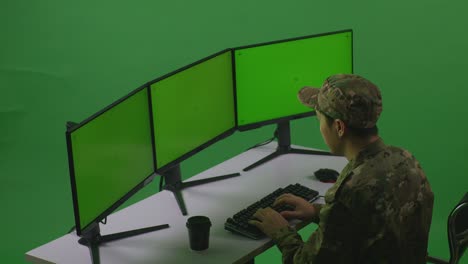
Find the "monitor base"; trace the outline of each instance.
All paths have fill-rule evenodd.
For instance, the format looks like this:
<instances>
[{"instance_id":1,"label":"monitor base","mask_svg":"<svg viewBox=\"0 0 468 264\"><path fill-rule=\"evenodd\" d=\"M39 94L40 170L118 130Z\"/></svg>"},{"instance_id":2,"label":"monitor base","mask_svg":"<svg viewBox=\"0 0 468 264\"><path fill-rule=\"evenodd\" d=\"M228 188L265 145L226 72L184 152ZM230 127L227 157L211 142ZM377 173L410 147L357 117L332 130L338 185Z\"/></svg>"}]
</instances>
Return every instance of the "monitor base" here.
<instances>
[{"instance_id":1,"label":"monitor base","mask_svg":"<svg viewBox=\"0 0 468 264\"><path fill-rule=\"evenodd\" d=\"M290 124L289 121L283 121L277 124L278 138L277 137L278 142L278 146L275 152L247 167L242 170L244 171L248 171L273 159L282 155L287 154L298 154L317 155L338 156L326 151L320 151L299 149L291 148Z\"/></svg>"},{"instance_id":2,"label":"monitor base","mask_svg":"<svg viewBox=\"0 0 468 264\"><path fill-rule=\"evenodd\" d=\"M318 151L310 150L298 149L290 148L286 150L281 149L277 147L277 150L271 154L264 158L243 169L243 171L247 171L251 170L256 167L261 165L282 155L289 154L297 154L316 155L320 155L335 156L332 153L324 151Z\"/></svg>"},{"instance_id":3,"label":"monitor base","mask_svg":"<svg viewBox=\"0 0 468 264\"><path fill-rule=\"evenodd\" d=\"M169 228L168 224L132 230L103 236L100 233L99 224L95 224L95 226L88 232L81 237L78 241L79 244L87 246L89 249L93 264L99 264L100 262L99 246L100 244L120 239L142 234L155 231L162 229Z\"/></svg>"},{"instance_id":4,"label":"monitor base","mask_svg":"<svg viewBox=\"0 0 468 264\"><path fill-rule=\"evenodd\" d=\"M171 191L174 195L179 207L181 212L184 216L188 214L187 210L182 194L183 189L195 186L213 182L230 178L240 176L240 173L236 173L219 176L209 178L205 179L197 180L186 182L181 182L181 174L180 165L178 164L172 168L162 174L162 175L166 181L164 188L166 190Z\"/></svg>"}]
</instances>

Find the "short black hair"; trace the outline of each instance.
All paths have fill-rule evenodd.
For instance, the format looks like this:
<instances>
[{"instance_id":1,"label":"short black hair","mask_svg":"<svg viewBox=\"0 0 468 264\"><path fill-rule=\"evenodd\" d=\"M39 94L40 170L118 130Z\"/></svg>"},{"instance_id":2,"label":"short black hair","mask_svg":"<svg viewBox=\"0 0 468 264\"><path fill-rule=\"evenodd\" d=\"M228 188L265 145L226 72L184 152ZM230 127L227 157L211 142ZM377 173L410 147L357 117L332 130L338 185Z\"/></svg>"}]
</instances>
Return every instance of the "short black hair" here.
<instances>
[{"instance_id":1,"label":"short black hair","mask_svg":"<svg viewBox=\"0 0 468 264\"><path fill-rule=\"evenodd\" d=\"M376 126L369 128L361 128L349 127L350 126L347 127L350 134L356 137L362 138L366 138L371 136L375 136L378 135L378 127ZM326 122L329 127L333 124L334 118L331 117L321 112L322 115L325 116Z\"/></svg>"}]
</instances>

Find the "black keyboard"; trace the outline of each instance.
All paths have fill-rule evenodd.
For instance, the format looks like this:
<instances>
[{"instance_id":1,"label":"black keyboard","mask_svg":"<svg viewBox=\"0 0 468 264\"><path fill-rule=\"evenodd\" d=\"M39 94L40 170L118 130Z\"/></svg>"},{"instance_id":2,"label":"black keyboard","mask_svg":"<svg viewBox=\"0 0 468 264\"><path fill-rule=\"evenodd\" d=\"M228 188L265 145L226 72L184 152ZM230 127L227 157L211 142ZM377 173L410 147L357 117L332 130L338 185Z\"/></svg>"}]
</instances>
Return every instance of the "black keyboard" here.
<instances>
[{"instance_id":1,"label":"black keyboard","mask_svg":"<svg viewBox=\"0 0 468 264\"><path fill-rule=\"evenodd\" d=\"M252 216L258 209L263 208L270 207L279 212L287 210L294 210L288 205L284 205L277 207L271 207L277 197L283 194L288 193L301 197L309 201L315 200L318 196L318 192L297 183L298 184L291 184L284 188L279 188L265 197L233 215L233 217L227 219L224 226L226 230L254 239L260 239L266 236L265 234L255 226L248 224L248 221L253 218Z\"/></svg>"}]
</instances>

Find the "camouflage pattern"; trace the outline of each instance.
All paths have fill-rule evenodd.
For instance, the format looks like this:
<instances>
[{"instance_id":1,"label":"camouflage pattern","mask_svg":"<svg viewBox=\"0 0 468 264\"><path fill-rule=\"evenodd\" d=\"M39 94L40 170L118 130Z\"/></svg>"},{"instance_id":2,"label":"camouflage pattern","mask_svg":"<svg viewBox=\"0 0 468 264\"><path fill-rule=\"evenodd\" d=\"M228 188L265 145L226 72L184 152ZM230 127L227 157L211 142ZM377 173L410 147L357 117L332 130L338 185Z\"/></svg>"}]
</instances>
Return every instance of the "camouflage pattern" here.
<instances>
[{"instance_id":1,"label":"camouflage pattern","mask_svg":"<svg viewBox=\"0 0 468 264\"><path fill-rule=\"evenodd\" d=\"M400 148L385 145L381 139L371 144L354 159L350 161L341 173L337 181L327 192L325 196L325 205L318 207L320 211L317 230L311 235L308 241L304 243L299 235L291 228L284 228L274 234L273 238L283 255L283 263L321 263L398 264L414 264L425 263L429 230L431 222L433 203L434 198L428 181L417 160L407 151Z\"/></svg>"},{"instance_id":2,"label":"camouflage pattern","mask_svg":"<svg viewBox=\"0 0 468 264\"><path fill-rule=\"evenodd\" d=\"M321 89L308 87L304 87L299 91L298 96L299 100L305 105L314 108L319 111L332 118L343 120L348 126L356 128L370 128L375 126L382 111L382 101L381 94L377 86L361 76L350 74L339 74L328 77L324 83Z\"/></svg>"}]
</instances>

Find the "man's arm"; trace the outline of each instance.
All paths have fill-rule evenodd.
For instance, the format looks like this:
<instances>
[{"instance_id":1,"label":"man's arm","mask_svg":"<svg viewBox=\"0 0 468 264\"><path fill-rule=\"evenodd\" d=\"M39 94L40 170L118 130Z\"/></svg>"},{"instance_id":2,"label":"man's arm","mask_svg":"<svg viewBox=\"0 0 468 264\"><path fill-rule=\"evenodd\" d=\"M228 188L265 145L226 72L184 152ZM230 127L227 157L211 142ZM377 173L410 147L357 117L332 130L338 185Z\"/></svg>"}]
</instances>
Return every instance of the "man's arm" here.
<instances>
[{"instance_id":1,"label":"man's arm","mask_svg":"<svg viewBox=\"0 0 468 264\"><path fill-rule=\"evenodd\" d=\"M357 228L354 218L348 208L338 202L321 206L320 221L319 226L315 232L311 235L307 242L303 242L301 238L293 228L283 228L271 235L273 239L282 253L283 257L283 263L346 263L350 260L353 250L358 243L356 243L359 238L359 228Z\"/></svg>"},{"instance_id":2,"label":"man's arm","mask_svg":"<svg viewBox=\"0 0 468 264\"><path fill-rule=\"evenodd\" d=\"M315 231L305 244L302 239L298 233L292 228L288 227L289 228L284 228L275 233L272 237L282 254L283 263L314 263L315 258L318 252L320 245L319 241L320 232Z\"/></svg>"}]
</instances>

